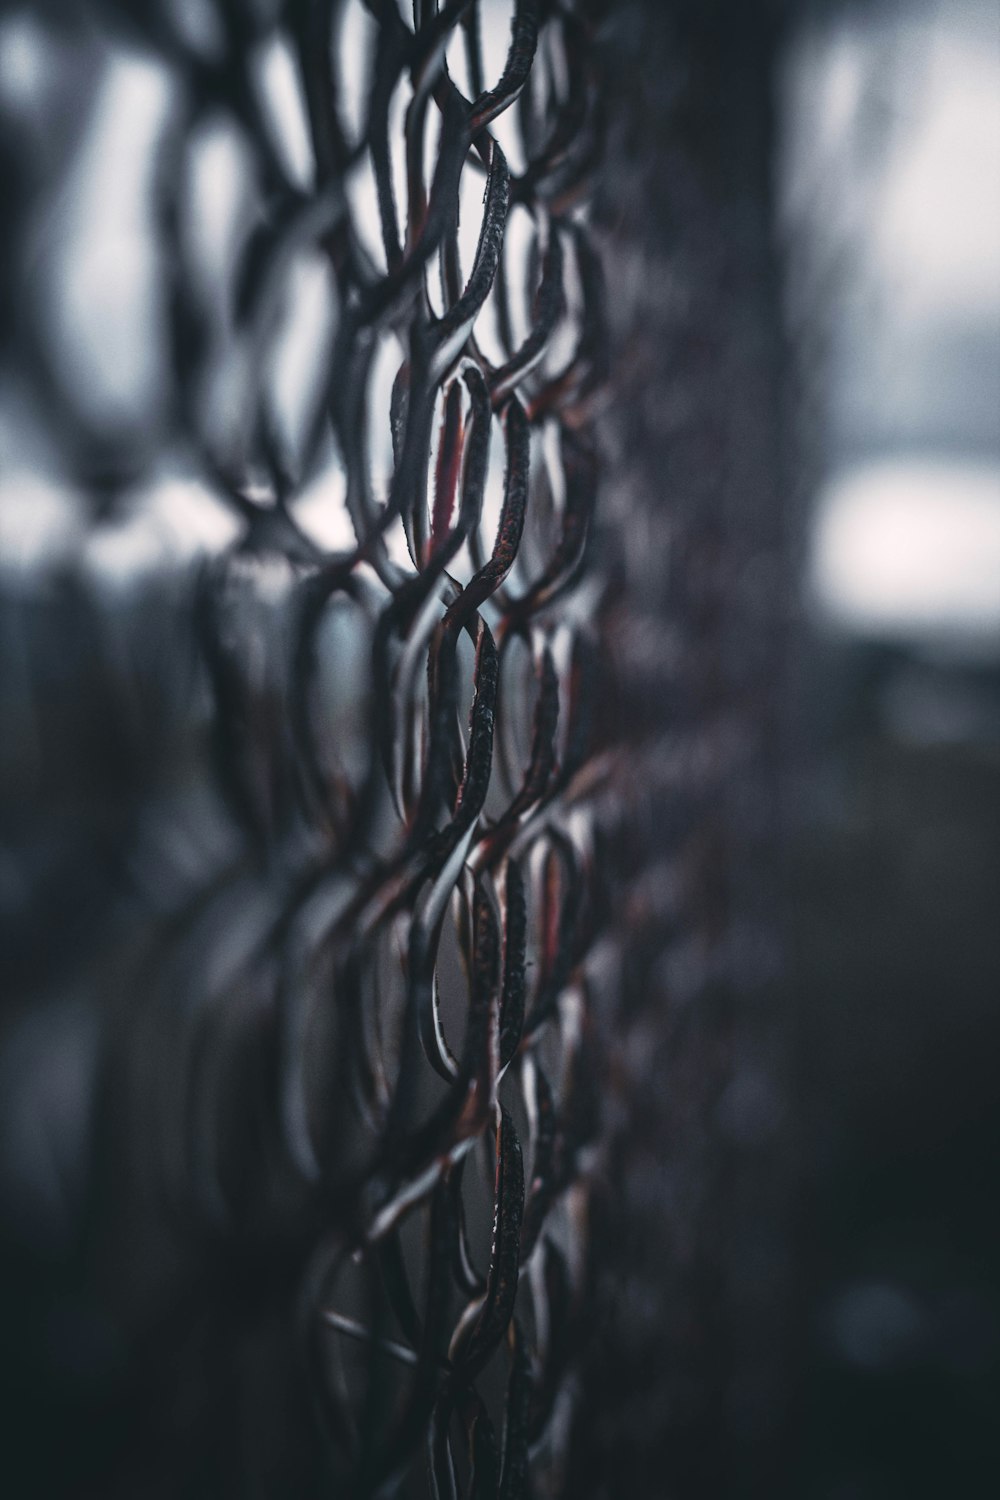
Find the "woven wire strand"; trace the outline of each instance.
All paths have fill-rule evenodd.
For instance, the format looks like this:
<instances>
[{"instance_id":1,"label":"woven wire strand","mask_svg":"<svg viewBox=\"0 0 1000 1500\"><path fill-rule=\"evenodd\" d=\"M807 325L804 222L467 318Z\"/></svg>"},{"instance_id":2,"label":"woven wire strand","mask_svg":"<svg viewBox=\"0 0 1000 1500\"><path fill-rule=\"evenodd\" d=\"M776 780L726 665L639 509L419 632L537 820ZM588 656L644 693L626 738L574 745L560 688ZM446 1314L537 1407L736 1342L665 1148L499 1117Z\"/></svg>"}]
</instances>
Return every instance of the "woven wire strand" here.
<instances>
[{"instance_id":1,"label":"woven wire strand","mask_svg":"<svg viewBox=\"0 0 1000 1500\"><path fill-rule=\"evenodd\" d=\"M307 1L283 7L274 33L301 75L314 175L303 184L281 156L252 71L262 37L249 12L223 4L217 50L204 57L159 9L147 37L186 73L188 118L157 178L157 219L173 272L168 310L180 427L239 525L235 541L203 570L196 601L197 651L209 685L215 774L226 804L263 874L260 920L247 922L228 879L201 895L154 962L156 996L132 1023L136 1077L162 1080L133 1110L148 1127L137 1152L140 1175L162 1174L175 1207L229 1240L265 1229L294 1244L302 1357L330 1468L347 1494L526 1495L529 1483L558 1487L569 1423L574 1322L581 1316L589 1170L599 1135L592 997L601 927L596 891L594 805L608 767L595 751L591 704L600 621L585 562L599 472L590 426L607 364L600 273L587 228L587 187L599 144L591 26L571 5L516 4L500 76L488 76L479 1L358 6ZM262 210L234 271L229 357L244 360L240 420L221 430L211 401L212 349L179 209L186 151L198 124L218 109L237 122ZM337 313L313 397L283 425L266 381L277 312L299 265L320 263ZM343 93L348 19L367 36L363 121L352 137ZM338 551L321 546L302 518L305 493L349 515L354 537ZM196 955L231 921L244 936L208 970ZM459 225L473 204L482 216L471 257ZM388 412L378 371L393 364Z\"/></svg>"}]
</instances>

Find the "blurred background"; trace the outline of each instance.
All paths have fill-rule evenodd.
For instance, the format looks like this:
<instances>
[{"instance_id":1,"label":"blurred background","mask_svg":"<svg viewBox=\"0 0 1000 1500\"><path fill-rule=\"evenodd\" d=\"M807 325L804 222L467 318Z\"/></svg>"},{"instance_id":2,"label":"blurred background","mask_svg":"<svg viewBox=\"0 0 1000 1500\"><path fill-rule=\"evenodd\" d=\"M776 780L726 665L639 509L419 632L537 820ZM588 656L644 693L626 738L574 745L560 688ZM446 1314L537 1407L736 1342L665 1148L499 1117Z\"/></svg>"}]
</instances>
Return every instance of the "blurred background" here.
<instances>
[{"instance_id":1,"label":"blurred background","mask_svg":"<svg viewBox=\"0 0 1000 1500\"><path fill-rule=\"evenodd\" d=\"M1000 10L992 0L855 0L762 4L737 27L760 31L761 50L729 59L732 70L760 70L773 116L769 163L786 453L782 525L791 578L780 651L771 662L781 701L780 878L788 996L781 1023L789 1151L786 1408L769 1492L828 1500L994 1494L1000 1470L1000 1192L1000 416ZM172 231L157 217L156 165L187 102L170 64L131 7L37 1L0 10L0 334L0 614L3 620L3 847L0 851L4 1010L0 1026L0 1206L5 1314L16 1356L5 1362L6 1401L36 1442L89 1443L90 1400L125 1367L117 1334L75 1290L73 1255L97 1052L90 993L97 927L126 949L135 912L120 896L125 831L134 865L153 851L183 894L189 868L222 867L232 851L205 789L176 770L195 761L192 729L164 744L151 729L181 690L168 670L178 575L232 541L236 523L176 431L165 322L171 295ZM202 121L187 183L195 273L207 288L245 240L251 218L239 132L220 117ZM291 433L332 340L336 312L320 268L305 256L280 310L268 394L279 429ZM209 323L204 402L217 452L236 447L256 354ZM255 71L289 173L304 172L301 103L286 47L263 41ZM294 512L306 533L325 546L344 543L343 525L314 497L337 479L334 460ZM148 685L141 700L95 699L94 659L115 656ZM191 47L211 49L214 6L193 1L176 9ZM764 1494L750 1480L698 1485L680 1475L676 1494ZM73 589L105 601L81 632ZM511 8L487 8L501 56ZM362 91L349 53L343 67L347 107ZM707 7L724 53L730 7ZM388 464L388 424L374 462Z\"/></svg>"},{"instance_id":2,"label":"blurred background","mask_svg":"<svg viewBox=\"0 0 1000 1500\"><path fill-rule=\"evenodd\" d=\"M998 1470L993 1406L998 1374L1000 1216L994 1182L1000 1121L993 1065L1000 1042L1000 388L1000 14L992 4L850 6L814 19L799 33L787 61L782 181L791 265L788 288L817 473L803 516L802 623L794 682L804 751L793 856L795 951L800 982L796 1084L807 1150L799 1226L807 1262L808 1337L801 1472L838 1495L989 1493Z\"/></svg>"}]
</instances>

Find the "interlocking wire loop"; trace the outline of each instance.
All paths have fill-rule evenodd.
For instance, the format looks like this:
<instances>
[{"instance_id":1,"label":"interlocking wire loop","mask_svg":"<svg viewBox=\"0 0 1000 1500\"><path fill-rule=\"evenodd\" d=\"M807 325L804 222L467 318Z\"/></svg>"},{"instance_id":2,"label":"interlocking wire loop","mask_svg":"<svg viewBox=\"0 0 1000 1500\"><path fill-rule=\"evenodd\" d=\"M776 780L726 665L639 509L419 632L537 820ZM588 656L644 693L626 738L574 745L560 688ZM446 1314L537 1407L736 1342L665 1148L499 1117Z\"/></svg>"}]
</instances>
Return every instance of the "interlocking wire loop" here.
<instances>
[{"instance_id":1,"label":"interlocking wire loop","mask_svg":"<svg viewBox=\"0 0 1000 1500\"><path fill-rule=\"evenodd\" d=\"M240 951L149 1044L171 1051L186 1123L164 1159L211 1220L231 1233L261 1213L260 1200L283 1202L311 1245L299 1310L318 1422L343 1493L458 1495L516 1497L558 1490L571 1409L573 1328L581 1313L589 1167L600 1135L592 994L601 977L593 803L606 768L594 751L592 696L599 612L586 561L599 469L590 423L606 369L601 273L587 230L587 187L599 145L591 24L574 5L517 0L500 76L490 77L482 40L498 10L477 0L415 0L411 19L391 0L362 5L290 0L274 32L301 73L312 162L310 181L297 180L278 149L252 77L259 37L241 5L221 4L219 50L202 54L158 10L156 42L187 74L190 133L215 108L237 119L261 190L262 213L238 265L230 336L244 363L240 419L223 430L199 398L214 377L177 202L183 153L160 172L159 219L174 267L169 317L185 434L240 522L239 539L206 570L199 595L198 639L211 686L216 766L231 812L269 873L264 917ZM337 314L318 389L289 433L264 379L276 310L297 263L319 257ZM273 1115L233 1147L234 1120L246 1114L246 1072L230 1060L251 991L274 1010ZM327 551L302 519L304 494L349 514L354 540ZM352 133L346 59L352 34L366 36L370 83Z\"/></svg>"}]
</instances>

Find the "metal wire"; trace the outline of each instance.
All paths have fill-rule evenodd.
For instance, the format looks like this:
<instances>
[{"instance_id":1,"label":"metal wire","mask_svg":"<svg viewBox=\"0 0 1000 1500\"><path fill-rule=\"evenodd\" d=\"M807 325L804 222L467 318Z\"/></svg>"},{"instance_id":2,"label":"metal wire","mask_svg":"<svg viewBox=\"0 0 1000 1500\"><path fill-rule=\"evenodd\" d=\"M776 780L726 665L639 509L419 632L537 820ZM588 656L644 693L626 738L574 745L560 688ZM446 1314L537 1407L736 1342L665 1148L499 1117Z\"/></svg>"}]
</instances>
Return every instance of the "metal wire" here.
<instances>
[{"instance_id":1,"label":"metal wire","mask_svg":"<svg viewBox=\"0 0 1000 1500\"><path fill-rule=\"evenodd\" d=\"M782 571L779 292L769 194L777 6L404 0L51 0L0 24L23 73L0 67L5 242L0 294L0 425L22 444L52 554L21 573L0 558L2 877L0 1124L17 1126L0 1157L0 1256L10 1348L6 1394L30 1477L24 1493L546 1497L729 1493L781 1445L780 1121L781 905L775 858ZM122 249L106 196L87 194L87 173L112 177L133 109L150 168L127 206L142 222L148 295L137 308L126 271L89 306L87 261ZM130 391L139 344L154 378ZM139 106L160 91L155 129Z\"/></svg>"},{"instance_id":2,"label":"metal wire","mask_svg":"<svg viewBox=\"0 0 1000 1500\"><path fill-rule=\"evenodd\" d=\"M332 789L302 672L296 707L299 755L315 804L340 831L334 850L287 915L288 930L301 929L351 871L349 896L308 949L310 965L321 956L351 1044L338 1049L339 1095L367 1125L358 1166L345 1167L340 1102L322 1134L310 1121L299 1048L291 1051L283 1089L288 1144L304 1174L336 1185L342 1216L313 1269L304 1315L339 1457L357 1493L389 1493L424 1447L431 1494L526 1494L530 1451L538 1473L558 1470L565 1423L554 1422L583 1251L586 1195L580 1166L598 1125L586 1102L595 1064L588 1048L585 905L592 844L587 817L588 763L580 729L589 640L557 606L579 579L596 488L596 458L586 436L586 412L601 372L599 280L578 209L586 188L584 28L574 15L517 6L506 65L495 87L483 89L478 5L416 6L412 32L391 5L373 8L379 28L366 141L376 182L387 273L363 265L357 230L344 206L330 242L343 315L330 375L331 419L344 460L357 550L312 572L295 651L300 662L316 661L316 634L334 599L351 596L364 563L384 586L372 625L371 762L347 796ZM393 386L394 467L384 502L367 491L358 398L376 330L393 329L405 352ZM525 211L536 278L524 338L515 340L504 235L513 204ZM365 1320L350 1327L366 1354L362 1370L344 1371L338 1286L347 1256L362 1273ZM478 167L485 175L483 216L474 262L463 279L458 242L460 180ZM407 76L411 91L405 114L406 231L401 237L392 181L391 100ZM397 824L386 853L363 869L384 776L394 787ZM490 552L483 514L490 441L502 438L506 477ZM492 125L518 101L525 168L513 174ZM462 95L445 64L448 37L461 27L473 100ZM493 1233L474 1223L465 1184L482 1171ZM520 641L538 682L527 745L526 683L512 663ZM425 176L423 142L431 109L441 114L437 160ZM443 973L442 932L453 921L463 973ZM385 539L397 517L405 531L410 567L392 562ZM525 562L525 517L547 511L533 562ZM491 301L500 358L488 358L479 331ZM396 981L374 976L380 949L392 938ZM450 569L464 546L474 565L464 584ZM317 79L313 117L336 117ZM427 283L440 266L442 309L435 312ZM421 1219L423 1243L406 1244L407 1220ZM333 149L330 181L349 152L342 140ZM567 307L567 268L577 275L576 306ZM551 351L564 328L573 334L563 355ZM462 637L474 647L470 677Z\"/></svg>"},{"instance_id":3,"label":"metal wire","mask_svg":"<svg viewBox=\"0 0 1000 1500\"><path fill-rule=\"evenodd\" d=\"M193 603L195 679L206 687L213 776L233 837L143 947L114 1027L133 1175L177 1223L291 1292L305 1390L335 1493L504 1496L556 1491L565 1456L586 1242L588 1172L601 1128L596 1100L602 1068L590 1014L601 933L593 808L608 762L596 753L591 700L600 622L586 558L600 472L591 423L607 364L600 270L587 227L587 188L599 145L592 29L580 6L517 0L500 76L489 76L481 0L416 0L411 18L392 1L291 0L274 12L220 0L202 33L172 4L99 8L180 79L177 114L157 160L154 209L166 284L165 323L173 372L166 426L236 522L234 540L202 570ZM220 119L237 137L256 219L221 288L198 277L188 182L198 134ZM77 417L41 345L32 357L70 465L91 498L94 527L119 514L127 488L149 459L143 434L104 444ZM281 310L303 266L319 266L335 317L309 392L285 421L270 378ZM301 78L312 167L303 178L286 160L258 74L264 45L281 49ZM305 522L304 496L326 516L348 514L354 539L332 551ZM362 118L351 125L349 26L367 38ZM470 261L459 221L481 197L481 221ZM379 380L394 362L388 411Z\"/></svg>"}]
</instances>

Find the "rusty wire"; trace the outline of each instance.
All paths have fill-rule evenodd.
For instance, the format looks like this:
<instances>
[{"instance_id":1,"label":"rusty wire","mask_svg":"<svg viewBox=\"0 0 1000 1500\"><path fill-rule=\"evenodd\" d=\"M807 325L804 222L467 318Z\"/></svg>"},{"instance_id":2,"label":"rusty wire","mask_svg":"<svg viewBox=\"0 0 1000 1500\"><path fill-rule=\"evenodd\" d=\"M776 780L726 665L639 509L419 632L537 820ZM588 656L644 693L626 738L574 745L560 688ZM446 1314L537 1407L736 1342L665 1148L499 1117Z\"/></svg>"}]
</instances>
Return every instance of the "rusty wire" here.
<instances>
[{"instance_id":1,"label":"rusty wire","mask_svg":"<svg viewBox=\"0 0 1000 1500\"><path fill-rule=\"evenodd\" d=\"M315 176L306 186L288 172L251 79L262 24L236 2L218 5L215 47L195 46L167 5L128 19L184 79L186 116L158 165L157 220L169 265L168 326L178 379L172 420L240 524L237 540L205 569L197 592L197 649L209 686L215 775L257 874L251 891L245 855L198 889L142 963L145 1000L127 1018L137 1174L226 1245L258 1235L289 1242L308 1391L338 1493L504 1496L557 1491L564 1460L586 1241L588 1168L598 1141L600 1064L590 1011L599 928L592 805L606 767L595 755L591 701L597 634L594 592L582 588L599 468L590 422L607 363L600 270L587 230L587 188L600 140L591 27L577 6L518 0L500 78L485 75L479 0L416 0L412 20L391 0L367 3L371 71L362 130L352 139L338 91L346 4L292 0L276 20L302 78ZM238 123L262 209L234 272L231 341L251 364L236 436L213 425L209 320L189 265L180 200L188 142L202 120L219 110ZM291 444L276 422L265 378L274 313L298 256L319 251L328 267L338 317L318 396ZM330 553L301 525L297 502L334 453L354 544ZM483 205L475 259L462 266L458 209L470 179ZM373 410L373 369L381 351L400 348L389 413ZM367 239L354 185L371 173L382 245ZM392 439L391 475L384 491L372 478L372 428ZM228 926L240 935L216 964L202 961ZM513 171L499 138L516 140L522 164ZM505 232L516 212L525 231L513 246Z\"/></svg>"},{"instance_id":2,"label":"rusty wire","mask_svg":"<svg viewBox=\"0 0 1000 1500\"><path fill-rule=\"evenodd\" d=\"M39 97L7 121L0 422L32 425L63 494L53 558L21 576L0 563L4 859L0 1113L27 1126L0 1162L0 1264L8 1290L9 1400L33 1487L48 1493L492 1497L726 1492L747 1487L746 1439L779 1354L780 1256L759 1237L779 1185L773 1043L780 1003L773 799L781 567L776 276L766 192L773 56L754 6L525 0L47 0L0 30L38 52ZM155 240L150 295L128 332L154 350L156 388L96 401L117 352L91 325L90 371L57 316L80 249L65 228L109 75L140 58L143 86L166 96L141 207ZM279 375L284 335L303 304L303 277L322 288L309 378L290 399ZM222 151L223 245L206 251L205 158ZM273 105L275 66L303 107L298 156ZM206 553L161 541L210 519ZM54 1392L67 1429L50 1443Z\"/></svg>"}]
</instances>

